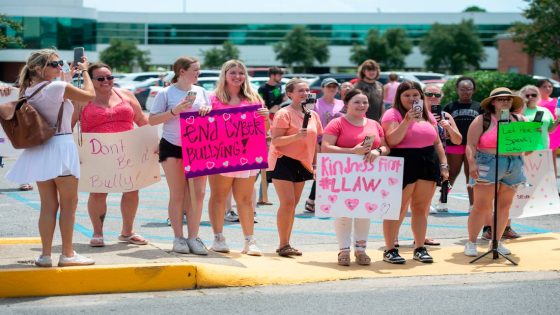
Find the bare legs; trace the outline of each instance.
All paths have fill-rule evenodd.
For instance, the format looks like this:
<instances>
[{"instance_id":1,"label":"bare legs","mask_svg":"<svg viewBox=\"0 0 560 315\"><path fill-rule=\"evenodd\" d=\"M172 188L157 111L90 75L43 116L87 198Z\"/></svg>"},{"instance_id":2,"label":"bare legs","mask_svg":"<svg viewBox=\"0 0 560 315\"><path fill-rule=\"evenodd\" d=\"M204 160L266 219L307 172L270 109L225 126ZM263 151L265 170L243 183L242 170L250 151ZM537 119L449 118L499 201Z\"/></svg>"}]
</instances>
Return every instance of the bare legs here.
<instances>
[{"instance_id":1,"label":"bare legs","mask_svg":"<svg viewBox=\"0 0 560 315\"><path fill-rule=\"evenodd\" d=\"M280 240L279 249L289 244L295 216L295 208L299 201L305 184L305 182L293 182L282 180L273 179L273 183L275 187L280 203L277 215L277 226Z\"/></svg>"}]
</instances>

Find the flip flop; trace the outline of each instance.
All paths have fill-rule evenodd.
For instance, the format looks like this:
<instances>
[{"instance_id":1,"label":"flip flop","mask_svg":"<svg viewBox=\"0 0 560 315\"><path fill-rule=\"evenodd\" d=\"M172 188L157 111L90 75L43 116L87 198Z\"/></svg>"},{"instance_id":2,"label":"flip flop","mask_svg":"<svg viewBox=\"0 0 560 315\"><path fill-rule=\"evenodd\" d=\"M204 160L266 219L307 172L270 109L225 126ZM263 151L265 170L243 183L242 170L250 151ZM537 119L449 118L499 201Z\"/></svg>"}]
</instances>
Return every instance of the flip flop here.
<instances>
[{"instance_id":1,"label":"flip flop","mask_svg":"<svg viewBox=\"0 0 560 315\"><path fill-rule=\"evenodd\" d=\"M22 191L28 191L33 190L33 186L32 186L29 184L22 184L21 186L20 184L19 190Z\"/></svg>"},{"instance_id":2,"label":"flip flop","mask_svg":"<svg viewBox=\"0 0 560 315\"><path fill-rule=\"evenodd\" d=\"M435 240L430 238L426 238L424 242L424 245L431 246L439 246L440 244L440 242L436 241ZM413 242L413 245L415 245L415 242Z\"/></svg>"},{"instance_id":3,"label":"flip flop","mask_svg":"<svg viewBox=\"0 0 560 315\"><path fill-rule=\"evenodd\" d=\"M89 246L92 247L103 247L105 246L103 237L101 236L97 237L93 237L90 239Z\"/></svg>"},{"instance_id":4,"label":"flip flop","mask_svg":"<svg viewBox=\"0 0 560 315\"><path fill-rule=\"evenodd\" d=\"M273 205L273 203L269 202L260 201L256 203L258 204L256 205Z\"/></svg>"},{"instance_id":5,"label":"flip flop","mask_svg":"<svg viewBox=\"0 0 560 315\"><path fill-rule=\"evenodd\" d=\"M118 238L119 241L123 242L127 242L131 244L138 245L147 245L148 243L148 241L144 239L141 235L134 233L129 236L120 235Z\"/></svg>"}]
</instances>

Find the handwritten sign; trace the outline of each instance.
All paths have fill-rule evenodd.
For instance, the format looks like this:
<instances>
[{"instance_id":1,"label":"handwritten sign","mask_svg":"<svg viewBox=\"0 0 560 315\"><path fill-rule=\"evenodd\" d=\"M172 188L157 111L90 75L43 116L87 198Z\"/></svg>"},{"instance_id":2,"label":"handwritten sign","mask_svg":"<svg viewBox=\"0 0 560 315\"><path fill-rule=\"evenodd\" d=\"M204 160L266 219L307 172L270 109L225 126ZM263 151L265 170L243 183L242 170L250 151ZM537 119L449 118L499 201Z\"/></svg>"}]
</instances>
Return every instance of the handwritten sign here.
<instances>
[{"instance_id":1,"label":"handwritten sign","mask_svg":"<svg viewBox=\"0 0 560 315\"><path fill-rule=\"evenodd\" d=\"M157 127L147 125L130 131L115 133L83 133L81 143L78 147L81 164L79 186L79 191L86 192L106 193L113 192L125 192L134 191L152 185L160 180L160 170L157 153L159 140L157 131ZM79 135L75 134L76 141Z\"/></svg>"},{"instance_id":2,"label":"handwritten sign","mask_svg":"<svg viewBox=\"0 0 560 315\"><path fill-rule=\"evenodd\" d=\"M225 109L213 110L207 115L202 117L197 113L181 113L181 125L182 149L184 168L186 178L244 170L268 168L265 124L264 117L258 115L257 110L261 105L235 107Z\"/></svg>"},{"instance_id":3,"label":"handwritten sign","mask_svg":"<svg viewBox=\"0 0 560 315\"><path fill-rule=\"evenodd\" d=\"M536 151L524 157L524 169L527 180L526 185L522 185L517 189L510 211L510 218L520 218L537 216L560 213L560 200L553 167L552 152L547 149L542 151Z\"/></svg>"},{"instance_id":4,"label":"handwritten sign","mask_svg":"<svg viewBox=\"0 0 560 315\"><path fill-rule=\"evenodd\" d=\"M499 146L498 151L501 153L515 153L540 150L546 149L543 142L543 134L541 131L542 123L536 122L513 122L505 124L500 124L499 131Z\"/></svg>"},{"instance_id":5,"label":"handwritten sign","mask_svg":"<svg viewBox=\"0 0 560 315\"><path fill-rule=\"evenodd\" d=\"M362 156L351 154L328 154L320 153L317 157L317 171L316 175L317 187L316 209L315 216L320 217L380 218L390 220L398 220L401 205L404 159L395 157L379 157L372 163L365 162Z\"/></svg>"}]
</instances>

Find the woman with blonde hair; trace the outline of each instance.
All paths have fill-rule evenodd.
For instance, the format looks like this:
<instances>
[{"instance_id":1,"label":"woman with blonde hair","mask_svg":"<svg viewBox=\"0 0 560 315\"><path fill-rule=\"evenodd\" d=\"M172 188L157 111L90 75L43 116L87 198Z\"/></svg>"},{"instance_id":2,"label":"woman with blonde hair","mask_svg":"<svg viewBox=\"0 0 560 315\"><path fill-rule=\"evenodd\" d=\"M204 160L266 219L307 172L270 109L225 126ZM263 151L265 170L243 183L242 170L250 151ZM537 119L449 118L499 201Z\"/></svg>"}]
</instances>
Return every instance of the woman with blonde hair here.
<instances>
[{"instance_id":1,"label":"woman with blonde hair","mask_svg":"<svg viewBox=\"0 0 560 315\"><path fill-rule=\"evenodd\" d=\"M257 247L254 235L254 204L252 200L255 180L260 170L244 170L226 173L210 175L209 180L210 188L209 215L214 235L214 240L211 249L217 252L228 253L230 250L223 233L224 219L226 207L226 199L228 194L231 190L237 206L239 219L244 237L244 246L241 252L248 255L261 256L263 252ZM246 66L240 60L229 60L222 66L216 89L210 96L210 102L213 110L254 105L262 105L258 110L268 130L268 118L269 112L259 94L250 84Z\"/></svg>"},{"instance_id":2,"label":"woman with blonde hair","mask_svg":"<svg viewBox=\"0 0 560 315\"><path fill-rule=\"evenodd\" d=\"M60 123L60 127L55 135L44 144L25 149L6 176L8 180L19 183L28 183L36 181L39 192L41 207L39 221L39 229L42 245L42 254L34 261L38 267L52 267L52 244L58 213L62 244L62 252L57 266L66 266L89 265L94 264L93 260L78 254L74 251L72 242L75 217L78 199L78 180L80 176L80 168L77 148L72 135L71 121L73 112L75 108L71 101L86 102L95 99L95 92L89 75L86 70L88 66L87 58L83 57L81 62L73 66L72 73L81 72L83 76L83 89L79 89L64 81L53 81L61 76L63 62L56 51L51 49L42 49L31 53L20 73L19 78L20 96L25 96L33 106L50 125L56 125L58 115L62 105L63 114Z\"/></svg>"},{"instance_id":3,"label":"woman with blonde hair","mask_svg":"<svg viewBox=\"0 0 560 315\"><path fill-rule=\"evenodd\" d=\"M159 145L159 159L165 174L170 193L168 208L169 219L174 233L173 251L179 253L192 253L198 255L207 255L208 251L202 241L198 236L206 187L206 176L194 177L194 192L196 203L193 208L191 201L189 187L185 178L182 153L179 115L183 112L198 112L202 115L206 115L211 109L207 93L204 89L196 85L200 71L200 64L197 59L184 56L177 59L173 65L174 75L171 81L171 85L159 91L150 110L149 123L154 126L163 123L162 138ZM182 221L185 208L187 217L188 237L184 239Z\"/></svg>"}]
</instances>

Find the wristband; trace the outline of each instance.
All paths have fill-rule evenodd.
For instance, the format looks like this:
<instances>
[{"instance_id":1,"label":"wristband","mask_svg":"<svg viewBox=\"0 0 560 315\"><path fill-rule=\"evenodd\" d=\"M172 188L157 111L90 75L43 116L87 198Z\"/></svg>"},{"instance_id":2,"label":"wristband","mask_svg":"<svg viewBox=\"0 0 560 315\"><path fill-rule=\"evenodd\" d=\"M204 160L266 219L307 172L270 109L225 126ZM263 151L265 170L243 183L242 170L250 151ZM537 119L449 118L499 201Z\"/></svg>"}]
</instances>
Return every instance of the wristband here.
<instances>
[{"instance_id":1,"label":"wristband","mask_svg":"<svg viewBox=\"0 0 560 315\"><path fill-rule=\"evenodd\" d=\"M172 116L176 116L176 114L174 114L173 109L172 107L170 110L170 114L171 112Z\"/></svg>"},{"instance_id":2,"label":"wristband","mask_svg":"<svg viewBox=\"0 0 560 315\"><path fill-rule=\"evenodd\" d=\"M381 148L382 147L379 147L374 150L378 151L380 156L381 156L383 152Z\"/></svg>"},{"instance_id":3,"label":"wristband","mask_svg":"<svg viewBox=\"0 0 560 315\"><path fill-rule=\"evenodd\" d=\"M447 170L449 170L449 165L447 164L440 164L440 169Z\"/></svg>"}]
</instances>

